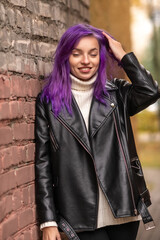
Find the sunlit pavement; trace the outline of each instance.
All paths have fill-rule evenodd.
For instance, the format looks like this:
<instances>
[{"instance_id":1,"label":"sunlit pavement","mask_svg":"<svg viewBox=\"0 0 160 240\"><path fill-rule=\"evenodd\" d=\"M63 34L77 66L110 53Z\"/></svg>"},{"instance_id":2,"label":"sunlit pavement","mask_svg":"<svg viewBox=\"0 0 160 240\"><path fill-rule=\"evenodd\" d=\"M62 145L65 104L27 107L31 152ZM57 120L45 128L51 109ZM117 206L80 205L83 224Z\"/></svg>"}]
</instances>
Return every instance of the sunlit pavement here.
<instances>
[{"instance_id":1,"label":"sunlit pavement","mask_svg":"<svg viewBox=\"0 0 160 240\"><path fill-rule=\"evenodd\" d=\"M140 228L138 233L137 240L160 240L160 169L152 168L143 168L144 173L147 184L150 190L151 196L152 204L149 208L149 210L154 220L156 227L157 228L147 231L146 231L143 225L143 223L140 224Z\"/></svg>"}]
</instances>

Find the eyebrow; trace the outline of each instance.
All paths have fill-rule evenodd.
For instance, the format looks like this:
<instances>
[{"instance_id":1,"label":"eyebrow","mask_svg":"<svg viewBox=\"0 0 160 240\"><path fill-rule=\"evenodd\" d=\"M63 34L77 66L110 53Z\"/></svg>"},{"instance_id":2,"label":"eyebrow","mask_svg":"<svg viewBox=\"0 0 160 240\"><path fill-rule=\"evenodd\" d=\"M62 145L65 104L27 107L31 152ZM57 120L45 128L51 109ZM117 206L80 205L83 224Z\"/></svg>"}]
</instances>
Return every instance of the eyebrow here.
<instances>
[{"instance_id":1,"label":"eyebrow","mask_svg":"<svg viewBox=\"0 0 160 240\"><path fill-rule=\"evenodd\" d=\"M98 49L97 48L93 48L88 51L92 51L97 50L98 52ZM74 48L73 51L75 50L82 51L82 50L78 48Z\"/></svg>"}]
</instances>

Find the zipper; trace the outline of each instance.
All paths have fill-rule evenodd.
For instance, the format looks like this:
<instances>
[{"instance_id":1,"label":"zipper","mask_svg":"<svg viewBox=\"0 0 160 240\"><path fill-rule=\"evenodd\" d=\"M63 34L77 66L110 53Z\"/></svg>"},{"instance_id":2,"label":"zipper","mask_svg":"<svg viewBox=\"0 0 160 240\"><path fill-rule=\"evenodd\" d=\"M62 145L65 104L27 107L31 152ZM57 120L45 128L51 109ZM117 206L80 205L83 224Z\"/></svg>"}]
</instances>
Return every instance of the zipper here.
<instances>
[{"instance_id":1,"label":"zipper","mask_svg":"<svg viewBox=\"0 0 160 240\"><path fill-rule=\"evenodd\" d=\"M59 123L60 121L62 125L72 134L83 147L88 153L92 159L96 175L97 181L97 187L98 185L99 179L98 178L96 169L93 156L92 155L89 151L85 146L78 138L70 129L58 116ZM98 204L96 204L96 209L97 207L96 211L97 213L96 222L96 228L97 226L98 211ZM97 190L97 203L99 198L99 193Z\"/></svg>"},{"instance_id":2,"label":"zipper","mask_svg":"<svg viewBox=\"0 0 160 240\"><path fill-rule=\"evenodd\" d=\"M138 215L138 211L137 211L135 202L134 197L133 188L131 183L131 179L129 175L129 172L126 159L123 148L121 143L120 138L118 131L117 123L116 122L115 114L113 111L113 116L116 132L116 133L120 147L122 154L125 165L125 166L127 173L128 178L131 192L132 200L134 208L134 211L135 215Z\"/></svg>"},{"instance_id":3,"label":"zipper","mask_svg":"<svg viewBox=\"0 0 160 240\"><path fill-rule=\"evenodd\" d=\"M52 145L55 151L57 151L57 150L59 147L55 138L51 130L49 132L51 140Z\"/></svg>"}]
</instances>

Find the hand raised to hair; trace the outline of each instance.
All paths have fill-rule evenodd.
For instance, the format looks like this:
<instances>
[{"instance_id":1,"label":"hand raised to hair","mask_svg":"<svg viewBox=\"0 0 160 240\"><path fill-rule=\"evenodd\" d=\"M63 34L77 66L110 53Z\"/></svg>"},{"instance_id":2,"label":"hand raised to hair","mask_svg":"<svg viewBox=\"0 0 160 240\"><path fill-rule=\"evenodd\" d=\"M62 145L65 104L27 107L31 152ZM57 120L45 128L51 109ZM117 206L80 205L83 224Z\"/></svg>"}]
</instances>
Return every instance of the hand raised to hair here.
<instances>
[{"instance_id":1,"label":"hand raised to hair","mask_svg":"<svg viewBox=\"0 0 160 240\"><path fill-rule=\"evenodd\" d=\"M47 227L43 228L43 240L61 240L61 237L57 227L53 226L55 227Z\"/></svg>"},{"instance_id":2,"label":"hand raised to hair","mask_svg":"<svg viewBox=\"0 0 160 240\"><path fill-rule=\"evenodd\" d=\"M117 41L112 38L107 34L104 32L102 32L105 37L107 38L109 45L111 51L116 58L120 61L121 61L121 60L126 53L122 47L121 43Z\"/></svg>"}]
</instances>

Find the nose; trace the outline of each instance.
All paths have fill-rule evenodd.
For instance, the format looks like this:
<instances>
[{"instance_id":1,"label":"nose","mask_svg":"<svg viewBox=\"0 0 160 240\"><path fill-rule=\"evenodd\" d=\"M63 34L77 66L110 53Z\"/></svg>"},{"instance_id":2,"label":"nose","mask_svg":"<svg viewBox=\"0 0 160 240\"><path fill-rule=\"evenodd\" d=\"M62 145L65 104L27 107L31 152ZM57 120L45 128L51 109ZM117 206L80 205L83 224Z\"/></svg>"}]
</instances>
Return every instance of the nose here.
<instances>
[{"instance_id":1,"label":"nose","mask_svg":"<svg viewBox=\"0 0 160 240\"><path fill-rule=\"evenodd\" d=\"M89 56L87 55L83 55L82 60L82 64L89 64Z\"/></svg>"}]
</instances>

